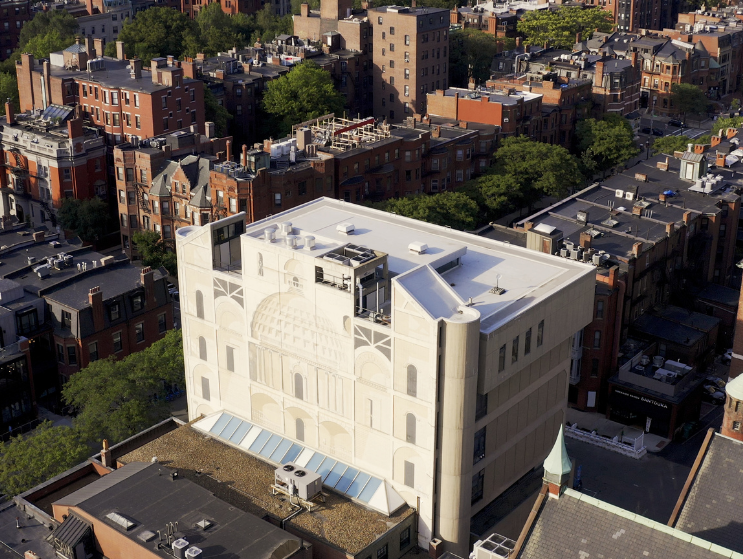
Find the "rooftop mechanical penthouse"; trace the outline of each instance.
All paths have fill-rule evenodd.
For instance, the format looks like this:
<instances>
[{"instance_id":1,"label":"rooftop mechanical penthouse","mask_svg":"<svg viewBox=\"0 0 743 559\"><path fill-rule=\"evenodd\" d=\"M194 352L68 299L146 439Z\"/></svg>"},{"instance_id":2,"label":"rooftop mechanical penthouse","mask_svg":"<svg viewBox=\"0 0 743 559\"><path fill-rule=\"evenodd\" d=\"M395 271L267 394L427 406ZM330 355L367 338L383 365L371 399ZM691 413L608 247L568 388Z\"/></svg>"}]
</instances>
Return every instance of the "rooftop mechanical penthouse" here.
<instances>
[{"instance_id":1,"label":"rooftop mechanical penthouse","mask_svg":"<svg viewBox=\"0 0 743 559\"><path fill-rule=\"evenodd\" d=\"M258 453L276 466L289 462L321 475L324 491L337 492L388 515L405 503L420 508L419 544L427 548L431 541L463 556L468 551L470 518L547 456L565 414L572 335L582 329L592 318L595 270L591 266L383 212L321 198L246 227L242 213L204 226L181 227L176 233L181 290L189 412L192 419L204 415L205 428L222 421L219 437L227 444ZM222 434L234 417L233 428Z\"/></svg>"}]
</instances>

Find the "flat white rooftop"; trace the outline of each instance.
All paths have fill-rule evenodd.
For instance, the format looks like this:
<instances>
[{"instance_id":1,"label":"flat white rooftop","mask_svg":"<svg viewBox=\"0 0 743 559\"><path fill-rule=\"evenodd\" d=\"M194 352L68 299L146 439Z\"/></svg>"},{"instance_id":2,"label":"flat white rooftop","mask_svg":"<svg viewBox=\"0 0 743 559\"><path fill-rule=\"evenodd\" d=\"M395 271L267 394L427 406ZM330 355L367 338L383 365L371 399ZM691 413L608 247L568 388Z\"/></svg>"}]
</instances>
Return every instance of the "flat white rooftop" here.
<instances>
[{"instance_id":1,"label":"flat white rooftop","mask_svg":"<svg viewBox=\"0 0 743 559\"><path fill-rule=\"evenodd\" d=\"M435 319L455 315L457 308L472 299L472 307L480 313L482 331L489 332L539 300L564 287L581 277L596 274L592 266L489 239L385 212L332 199L322 198L246 226L246 236L259 239L267 226L291 221L294 235L313 235L317 241L312 252L316 257L350 243L388 254L388 265L395 278ZM439 274L433 271L457 258L461 257L461 265ZM422 255L409 250L410 243L425 243L429 247ZM337 231L337 226L346 223L353 224L355 231L349 235ZM502 294L491 292L496 286L505 290Z\"/></svg>"}]
</instances>

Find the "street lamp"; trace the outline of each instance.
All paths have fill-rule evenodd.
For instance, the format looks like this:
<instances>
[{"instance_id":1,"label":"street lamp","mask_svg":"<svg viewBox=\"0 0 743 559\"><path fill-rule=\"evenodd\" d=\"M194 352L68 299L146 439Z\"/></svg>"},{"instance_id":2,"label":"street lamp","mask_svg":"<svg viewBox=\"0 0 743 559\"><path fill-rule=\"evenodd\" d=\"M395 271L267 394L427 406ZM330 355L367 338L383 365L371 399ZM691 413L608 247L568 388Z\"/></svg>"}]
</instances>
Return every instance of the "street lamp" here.
<instances>
[{"instance_id":1,"label":"street lamp","mask_svg":"<svg viewBox=\"0 0 743 559\"><path fill-rule=\"evenodd\" d=\"M650 141L649 139L645 141L646 155L646 160L650 159L649 158L649 151Z\"/></svg>"}]
</instances>

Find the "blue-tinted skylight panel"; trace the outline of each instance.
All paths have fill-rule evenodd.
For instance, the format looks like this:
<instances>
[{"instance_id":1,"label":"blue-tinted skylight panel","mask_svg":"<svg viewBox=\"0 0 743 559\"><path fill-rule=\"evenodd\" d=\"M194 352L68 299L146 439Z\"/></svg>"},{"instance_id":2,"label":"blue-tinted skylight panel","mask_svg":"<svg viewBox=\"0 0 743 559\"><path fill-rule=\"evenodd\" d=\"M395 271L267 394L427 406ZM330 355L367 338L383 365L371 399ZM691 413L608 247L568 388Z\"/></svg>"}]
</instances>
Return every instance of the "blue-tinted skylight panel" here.
<instances>
[{"instance_id":1,"label":"blue-tinted skylight panel","mask_svg":"<svg viewBox=\"0 0 743 559\"><path fill-rule=\"evenodd\" d=\"M346 491L347 495L353 498L358 498L359 495L364 488L364 487L371 478L370 474L364 472L360 472L352 482Z\"/></svg>"},{"instance_id":2,"label":"blue-tinted skylight panel","mask_svg":"<svg viewBox=\"0 0 743 559\"><path fill-rule=\"evenodd\" d=\"M211 433L218 435L232 418L231 414L223 413L217 421L210 430L210 434Z\"/></svg>"},{"instance_id":3,"label":"blue-tinted skylight panel","mask_svg":"<svg viewBox=\"0 0 743 559\"><path fill-rule=\"evenodd\" d=\"M319 453L315 453L308 462L305 469L315 472L317 472L318 467L320 466L325 457L326 456Z\"/></svg>"},{"instance_id":4,"label":"blue-tinted skylight panel","mask_svg":"<svg viewBox=\"0 0 743 559\"><path fill-rule=\"evenodd\" d=\"M265 430L263 430L258 436L251 446L249 450L256 453L260 452L267 440L271 437L271 433Z\"/></svg>"},{"instance_id":5,"label":"blue-tinted skylight panel","mask_svg":"<svg viewBox=\"0 0 743 559\"><path fill-rule=\"evenodd\" d=\"M243 421L235 417L232 418L227 425L219 435L221 438L228 439L231 437L242 422Z\"/></svg>"},{"instance_id":6,"label":"blue-tinted skylight panel","mask_svg":"<svg viewBox=\"0 0 743 559\"><path fill-rule=\"evenodd\" d=\"M322 464L316 472L321 475L324 484L325 483L325 479L335 465L337 461L329 457L324 460Z\"/></svg>"},{"instance_id":7,"label":"blue-tinted skylight panel","mask_svg":"<svg viewBox=\"0 0 743 559\"><path fill-rule=\"evenodd\" d=\"M271 437L260 452L261 455L268 458L271 454L276 448L283 438L280 436L275 434L271 436Z\"/></svg>"},{"instance_id":8,"label":"blue-tinted skylight panel","mask_svg":"<svg viewBox=\"0 0 743 559\"><path fill-rule=\"evenodd\" d=\"M241 442L252 426L250 423L243 421L234 433L229 439L229 441L235 444L239 444Z\"/></svg>"},{"instance_id":9,"label":"blue-tinted skylight panel","mask_svg":"<svg viewBox=\"0 0 743 559\"><path fill-rule=\"evenodd\" d=\"M345 472L338 483L335 485L335 489L341 492L345 493L350 486L352 482L356 476L359 472L356 468L349 467Z\"/></svg>"},{"instance_id":10,"label":"blue-tinted skylight panel","mask_svg":"<svg viewBox=\"0 0 743 559\"><path fill-rule=\"evenodd\" d=\"M334 487L344 473L348 467L346 464L339 462L338 461L324 481L324 483L330 487Z\"/></svg>"},{"instance_id":11,"label":"blue-tinted skylight panel","mask_svg":"<svg viewBox=\"0 0 743 559\"><path fill-rule=\"evenodd\" d=\"M300 454L304 447L294 443L281 460L280 463L285 464L294 461Z\"/></svg>"},{"instance_id":12,"label":"blue-tinted skylight panel","mask_svg":"<svg viewBox=\"0 0 743 559\"><path fill-rule=\"evenodd\" d=\"M292 446L292 442L287 439L283 439L279 444L274 452L271 454L270 459L275 462L280 462L283 457L286 453L288 449Z\"/></svg>"},{"instance_id":13,"label":"blue-tinted skylight panel","mask_svg":"<svg viewBox=\"0 0 743 559\"><path fill-rule=\"evenodd\" d=\"M382 483L381 479L373 477L369 481L358 497L360 501L367 503L369 502L376 491Z\"/></svg>"}]
</instances>

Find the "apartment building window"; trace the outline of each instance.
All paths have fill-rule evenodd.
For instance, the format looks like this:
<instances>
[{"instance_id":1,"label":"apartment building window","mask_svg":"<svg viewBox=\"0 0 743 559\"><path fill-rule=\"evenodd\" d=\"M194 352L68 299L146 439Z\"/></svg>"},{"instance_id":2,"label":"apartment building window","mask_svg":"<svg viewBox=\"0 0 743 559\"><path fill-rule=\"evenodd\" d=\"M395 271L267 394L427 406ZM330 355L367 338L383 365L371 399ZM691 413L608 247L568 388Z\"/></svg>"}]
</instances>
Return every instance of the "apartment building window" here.
<instances>
[{"instance_id":1,"label":"apartment building window","mask_svg":"<svg viewBox=\"0 0 743 559\"><path fill-rule=\"evenodd\" d=\"M597 378L598 376L599 364L599 359L593 357L592 361L591 372L590 374L591 378Z\"/></svg>"},{"instance_id":2,"label":"apartment building window","mask_svg":"<svg viewBox=\"0 0 743 559\"><path fill-rule=\"evenodd\" d=\"M524 354L525 356L529 354L530 353L531 345L531 341L532 329L530 328L526 331L525 335L525 339Z\"/></svg>"},{"instance_id":3,"label":"apartment building window","mask_svg":"<svg viewBox=\"0 0 743 559\"><path fill-rule=\"evenodd\" d=\"M275 193L274 196L274 200L275 206L280 207L282 204L281 193Z\"/></svg>"},{"instance_id":4,"label":"apartment building window","mask_svg":"<svg viewBox=\"0 0 743 559\"><path fill-rule=\"evenodd\" d=\"M122 227L128 227L128 218L127 214L122 213L121 215L120 213L120 223Z\"/></svg>"},{"instance_id":5,"label":"apartment building window","mask_svg":"<svg viewBox=\"0 0 743 559\"><path fill-rule=\"evenodd\" d=\"M109 104L109 92L106 90L102 90L103 103L105 104Z\"/></svg>"},{"instance_id":6,"label":"apartment building window","mask_svg":"<svg viewBox=\"0 0 743 559\"><path fill-rule=\"evenodd\" d=\"M410 537L410 527L407 528L401 532L400 539L400 549L401 551L405 549L406 547L410 545L411 538Z\"/></svg>"},{"instance_id":7,"label":"apartment building window","mask_svg":"<svg viewBox=\"0 0 743 559\"><path fill-rule=\"evenodd\" d=\"M603 319L604 317L604 302L602 301L597 301L596 308L596 319Z\"/></svg>"},{"instance_id":8,"label":"apartment building window","mask_svg":"<svg viewBox=\"0 0 743 559\"><path fill-rule=\"evenodd\" d=\"M519 336L517 336L513 339L512 344L512 364L517 362L518 361L519 349Z\"/></svg>"},{"instance_id":9,"label":"apartment building window","mask_svg":"<svg viewBox=\"0 0 743 559\"><path fill-rule=\"evenodd\" d=\"M163 313L159 315L158 316L158 333L162 334L163 332L164 334L167 328L166 315L167 314Z\"/></svg>"},{"instance_id":10,"label":"apartment building window","mask_svg":"<svg viewBox=\"0 0 743 559\"><path fill-rule=\"evenodd\" d=\"M113 119L113 126L117 127L120 126L120 115L117 113L113 113L112 117Z\"/></svg>"},{"instance_id":11,"label":"apartment building window","mask_svg":"<svg viewBox=\"0 0 743 559\"><path fill-rule=\"evenodd\" d=\"M82 84L82 95L83 97L87 97L87 86L86 84Z\"/></svg>"},{"instance_id":12,"label":"apartment building window","mask_svg":"<svg viewBox=\"0 0 743 559\"><path fill-rule=\"evenodd\" d=\"M382 25L383 21L383 19L380 15L380 17L378 17L378 24L381 25Z\"/></svg>"},{"instance_id":13,"label":"apartment building window","mask_svg":"<svg viewBox=\"0 0 743 559\"><path fill-rule=\"evenodd\" d=\"M145 338L144 331L144 323L139 323L135 325L135 339L137 343L139 343L143 342Z\"/></svg>"},{"instance_id":14,"label":"apartment building window","mask_svg":"<svg viewBox=\"0 0 743 559\"><path fill-rule=\"evenodd\" d=\"M77 365L77 356L76 347L74 346L67 346L67 354L68 364L71 365Z\"/></svg>"},{"instance_id":15,"label":"apartment building window","mask_svg":"<svg viewBox=\"0 0 743 559\"><path fill-rule=\"evenodd\" d=\"M405 85L404 88L404 95L405 97L409 97L410 91L410 89L408 85Z\"/></svg>"},{"instance_id":16,"label":"apartment building window","mask_svg":"<svg viewBox=\"0 0 743 559\"><path fill-rule=\"evenodd\" d=\"M411 151L407 150L406 152L405 150L404 158L405 162L409 162L412 160Z\"/></svg>"},{"instance_id":17,"label":"apartment building window","mask_svg":"<svg viewBox=\"0 0 743 559\"><path fill-rule=\"evenodd\" d=\"M89 355L89 360L90 362L97 361L99 358L98 350L98 346L97 342L93 342L88 345Z\"/></svg>"},{"instance_id":18,"label":"apartment building window","mask_svg":"<svg viewBox=\"0 0 743 559\"><path fill-rule=\"evenodd\" d=\"M169 121L168 117L163 117L163 130L168 130L168 121Z\"/></svg>"},{"instance_id":19,"label":"apartment building window","mask_svg":"<svg viewBox=\"0 0 743 559\"><path fill-rule=\"evenodd\" d=\"M471 503L473 504L477 502L483 498L484 488L484 474L482 470L473 476L472 481L472 486Z\"/></svg>"},{"instance_id":20,"label":"apartment building window","mask_svg":"<svg viewBox=\"0 0 743 559\"><path fill-rule=\"evenodd\" d=\"M601 347L601 331L597 329L594 333L593 348L597 349Z\"/></svg>"},{"instance_id":21,"label":"apartment building window","mask_svg":"<svg viewBox=\"0 0 743 559\"><path fill-rule=\"evenodd\" d=\"M395 50L395 44L390 42L389 47L390 52L394 52Z\"/></svg>"},{"instance_id":22,"label":"apartment building window","mask_svg":"<svg viewBox=\"0 0 743 559\"><path fill-rule=\"evenodd\" d=\"M544 320L543 320L539 322L537 332L537 347L541 347L543 343L544 325Z\"/></svg>"},{"instance_id":23,"label":"apartment building window","mask_svg":"<svg viewBox=\"0 0 743 559\"><path fill-rule=\"evenodd\" d=\"M108 309L109 311L109 320L113 322L114 321L119 319L121 315L120 314L120 306L118 302L111 304Z\"/></svg>"},{"instance_id":24,"label":"apartment building window","mask_svg":"<svg viewBox=\"0 0 743 559\"><path fill-rule=\"evenodd\" d=\"M406 416L406 442L413 444L416 444L416 433L417 421L415 415L409 412Z\"/></svg>"},{"instance_id":25,"label":"apartment building window","mask_svg":"<svg viewBox=\"0 0 743 559\"><path fill-rule=\"evenodd\" d=\"M488 394L480 394L478 391L476 394L476 402L475 417L476 421L480 419L486 415L488 410Z\"/></svg>"},{"instance_id":26,"label":"apartment building window","mask_svg":"<svg viewBox=\"0 0 743 559\"><path fill-rule=\"evenodd\" d=\"M477 463L485 457L486 449L486 427L483 427L475 433L474 438L473 465Z\"/></svg>"},{"instance_id":27,"label":"apartment building window","mask_svg":"<svg viewBox=\"0 0 743 559\"><path fill-rule=\"evenodd\" d=\"M190 101L195 101L195 91L193 88L190 92Z\"/></svg>"},{"instance_id":28,"label":"apartment building window","mask_svg":"<svg viewBox=\"0 0 743 559\"><path fill-rule=\"evenodd\" d=\"M122 350L122 340L121 333L120 331L112 334L112 338L113 352L116 353Z\"/></svg>"},{"instance_id":29,"label":"apartment building window","mask_svg":"<svg viewBox=\"0 0 743 559\"><path fill-rule=\"evenodd\" d=\"M410 35L405 35L404 38L404 44L407 45L405 46L410 45Z\"/></svg>"},{"instance_id":30,"label":"apartment building window","mask_svg":"<svg viewBox=\"0 0 743 559\"><path fill-rule=\"evenodd\" d=\"M126 196L124 190L119 189L121 190L118 191L119 195L119 203L123 205L126 205Z\"/></svg>"},{"instance_id":31,"label":"apartment building window","mask_svg":"<svg viewBox=\"0 0 743 559\"><path fill-rule=\"evenodd\" d=\"M140 129L141 127L141 119L139 115L135 115L135 127L136 129Z\"/></svg>"},{"instance_id":32,"label":"apartment building window","mask_svg":"<svg viewBox=\"0 0 743 559\"><path fill-rule=\"evenodd\" d=\"M70 181L71 179L71 172L70 168L64 168L63 171L63 180L66 181Z\"/></svg>"},{"instance_id":33,"label":"apartment building window","mask_svg":"<svg viewBox=\"0 0 743 559\"><path fill-rule=\"evenodd\" d=\"M162 209L162 213L165 217L166 216L170 215L170 210L169 201L162 201L162 206L161 204Z\"/></svg>"},{"instance_id":34,"label":"apartment building window","mask_svg":"<svg viewBox=\"0 0 743 559\"><path fill-rule=\"evenodd\" d=\"M408 461L404 461L404 485L410 487L414 487L415 474L415 470L414 463ZM384 554L380 557L387 557L386 549L387 547L385 544L384 550ZM376 557L380 558L379 550Z\"/></svg>"},{"instance_id":35,"label":"apartment building window","mask_svg":"<svg viewBox=\"0 0 743 559\"><path fill-rule=\"evenodd\" d=\"M498 372L501 372L505 370L506 358L506 344L504 344L500 347L499 352L499 357Z\"/></svg>"},{"instance_id":36,"label":"apartment building window","mask_svg":"<svg viewBox=\"0 0 743 559\"><path fill-rule=\"evenodd\" d=\"M21 312L16 315L17 331L19 334L24 335L32 332L36 330L38 326L37 310L34 308Z\"/></svg>"},{"instance_id":37,"label":"apartment building window","mask_svg":"<svg viewBox=\"0 0 743 559\"><path fill-rule=\"evenodd\" d=\"M171 229L171 225L166 224L164 225L163 226L163 231L162 235L164 239L170 239L172 234Z\"/></svg>"},{"instance_id":38,"label":"apartment building window","mask_svg":"<svg viewBox=\"0 0 743 559\"><path fill-rule=\"evenodd\" d=\"M160 211L160 206L159 201L155 200L153 200L152 205L152 211L154 215L159 215Z\"/></svg>"},{"instance_id":39,"label":"apartment building window","mask_svg":"<svg viewBox=\"0 0 743 559\"><path fill-rule=\"evenodd\" d=\"M99 98L99 92L98 87L94 87L93 89L94 95L94 97L97 101ZM94 27L93 30L94 31ZM94 34L94 32L92 33Z\"/></svg>"},{"instance_id":40,"label":"apartment building window","mask_svg":"<svg viewBox=\"0 0 743 559\"><path fill-rule=\"evenodd\" d=\"M68 311L62 310L61 315L61 323L63 328L67 329L71 329L71 313Z\"/></svg>"},{"instance_id":41,"label":"apartment building window","mask_svg":"<svg viewBox=\"0 0 743 559\"><path fill-rule=\"evenodd\" d=\"M64 364L65 362L65 355L64 346L60 344L56 344L57 352L57 361Z\"/></svg>"},{"instance_id":42,"label":"apartment building window","mask_svg":"<svg viewBox=\"0 0 743 559\"><path fill-rule=\"evenodd\" d=\"M144 294L138 293L131 297L131 303L133 312L138 312L144 308Z\"/></svg>"}]
</instances>

